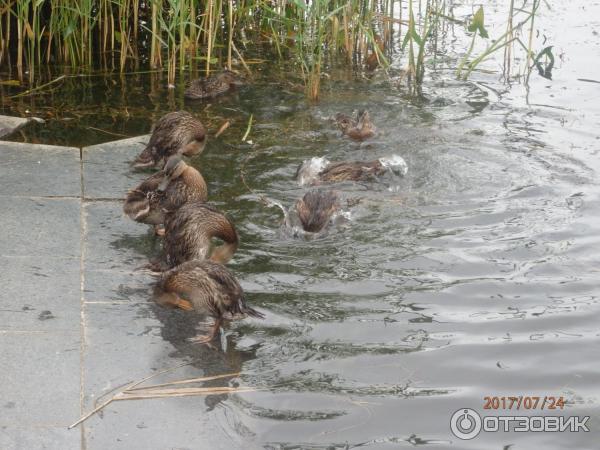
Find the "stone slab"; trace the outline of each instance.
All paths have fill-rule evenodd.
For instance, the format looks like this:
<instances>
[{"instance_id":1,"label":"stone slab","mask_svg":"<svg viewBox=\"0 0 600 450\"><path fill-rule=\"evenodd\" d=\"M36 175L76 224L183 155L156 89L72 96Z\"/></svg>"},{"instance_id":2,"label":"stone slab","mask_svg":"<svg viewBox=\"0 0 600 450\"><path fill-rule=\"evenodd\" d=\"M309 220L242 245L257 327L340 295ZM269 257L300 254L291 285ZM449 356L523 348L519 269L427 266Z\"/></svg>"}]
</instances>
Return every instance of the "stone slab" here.
<instances>
[{"instance_id":1,"label":"stone slab","mask_svg":"<svg viewBox=\"0 0 600 450\"><path fill-rule=\"evenodd\" d=\"M81 450L81 433L77 430L68 430L63 427L28 427L0 426L0 448L7 450L47 450L51 449L62 450Z\"/></svg>"},{"instance_id":2,"label":"stone slab","mask_svg":"<svg viewBox=\"0 0 600 450\"><path fill-rule=\"evenodd\" d=\"M85 270L84 274L85 280L84 296L85 302L113 302L136 303L148 301L153 292L153 283L157 280L148 271L144 270L125 272L118 270Z\"/></svg>"},{"instance_id":3,"label":"stone slab","mask_svg":"<svg viewBox=\"0 0 600 450\"><path fill-rule=\"evenodd\" d=\"M109 198L121 199L125 197L126 192L137 185L142 179L149 176L150 172L132 170L130 163L144 148L149 139L149 135L141 136L82 148L83 167L84 195L88 199Z\"/></svg>"},{"instance_id":4,"label":"stone slab","mask_svg":"<svg viewBox=\"0 0 600 450\"><path fill-rule=\"evenodd\" d=\"M9 414L1 414L0 419L0 426L23 426L66 427L77 419L80 413L80 330L76 329L69 333L49 332L17 333L0 333L0 367L2 367L2 383L0 383L0 396L3 411L11 410Z\"/></svg>"},{"instance_id":5,"label":"stone slab","mask_svg":"<svg viewBox=\"0 0 600 450\"><path fill-rule=\"evenodd\" d=\"M80 325L81 303L80 280L80 258L67 259L28 257L0 257L0 272L5 282L0 292L0 330L7 331L55 331L76 332Z\"/></svg>"},{"instance_id":6,"label":"stone slab","mask_svg":"<svg viewBox=\"0 0 600 450\"><path fill-rule=\"evenodd\" d=\"M0 256L33 256L37 257L80 258L80 199L33 199L18 197L0 197L0 206L2 230L0 234Z\"/></svg>"},{"instance_id":7,"label":"stone slab","mask_svg":"<svg viewBox=\"0 0 600 450\"><path fill-rule=\"evenodd\" d=\"M130 273L148 262L148 260L153 254L157 239L150 233L147 225L136 223L126 217L122 211L122 203L117 201L87 202L84 207L86 222L85 253L85 269L90 270L102 270L119 271Z\"/></svg>"},{"instance_id":8,"label":"stone slab","mask_svg":"<svg viewBox=\"0 0 600 450\"><path fill-rule=\"evenodd\" d=\"M31 118L23 118L19 117L11 116L0 115L0 138L7 136L13 133L31 121Z\"/></svg>"},{"instance_id":9,"label":"stone slab","mask_svg":"<svg viewBox=\"0 0 600 450\"><path fill-rule=\"evenodd\" d=\"M153 384L214 374L235 372L240 366L232 367L223 353L205 346L190 343L186 340L197 333L199 317L181 311L159 307L147 297L138 303L103 303L86 304L86 321L87 339L84 363L85 394L84 398L85 410L91 410L98 399L115 388L141 379L167 368L178 368L171 372L152 379L146 384ZM113 402L101 414L92 417L84 424L86 449L107 449L156 450L168 448L189 449L241 448L229 442L223 441L218 422L213 420L211 412L215 406L227 397L221 396L195 397ZM176 367L187 362L193 363L182 367ZM222 386L228 384L219 379Z\"/></svg>"},{"instance_id":10,"label":"stone slab","mask_svg":"<svg viewBox=\"0 0 600 450\"><path fill-rule=\"evenodd\" d=\"M163 450L167 449L186 450L222 450L255 449L262 448L257 446L249 446L247 441L241 442L240 436L224 434L223 427L223 419L213 411L207 411L213 407L212 403L219 403L225 398L217 399L213 396L205 397L176 398L113 402L105 411L102 418L94 418L92 423L88 424L85 429L86 450Z\"/></svg>"},{"instance_id":11,"label":"stone slab","mask_svg":"<svg viewBox=\"0 0 600 450\"><path fill-rule=\"evenodd\" d=\"M81 196L80 156L80 150L76 148L45 145L8 142L0 142L0 191L0 195L31 196Z\"/></svg>"}]
</instances>

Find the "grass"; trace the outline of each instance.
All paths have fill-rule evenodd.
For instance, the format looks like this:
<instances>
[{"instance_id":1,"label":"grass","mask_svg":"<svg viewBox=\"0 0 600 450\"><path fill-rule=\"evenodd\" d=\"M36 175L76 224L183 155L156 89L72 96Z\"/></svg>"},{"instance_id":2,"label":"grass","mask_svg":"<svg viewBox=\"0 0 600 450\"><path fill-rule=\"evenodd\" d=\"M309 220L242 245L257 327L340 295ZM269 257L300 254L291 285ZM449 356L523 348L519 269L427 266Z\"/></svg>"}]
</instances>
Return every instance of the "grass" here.
<instances>
[{"instance_id":1,"label":"grass","mask_svg":"<svg viewBox=\"0 0 600 450\"><path fill-rule=\"evenodd\" d=\"M283 62L292 64L303 78L308 99L319 99L323 77L330 66L343 63L355 70L386 68L396 40L402 43L402 56L406 61L409 86L418 94L425 79L425 69L436 56L438 31L448 22L464 24L466 33L472 36L470 45L457 70L457 77L465 79L489 56L500 49L505 51L505 71L510 75L515 43L526 52L527 73L537 64L533 48L534 22L541 0L523 0L522 5L509 4L505 33L490 42L478 56L472 56L477 42L488 38L484 22L484 8L480 6L466 22L452 17L451 0L105 0L0 0L0 62L15 66L20 80L26 75L31 86L42 81L35 78L43 65L63 66L65 71L98 69L122 71L139 70L140 65L167 71L168 85L173 86L178 72L190 71L195 77L200 70L205 76L218 67L233 67L236 58L249 71L244 61L246 54L260 50ZM528 41L525 45L516 37L528 31Z\"/></svg>"}]
</instances>

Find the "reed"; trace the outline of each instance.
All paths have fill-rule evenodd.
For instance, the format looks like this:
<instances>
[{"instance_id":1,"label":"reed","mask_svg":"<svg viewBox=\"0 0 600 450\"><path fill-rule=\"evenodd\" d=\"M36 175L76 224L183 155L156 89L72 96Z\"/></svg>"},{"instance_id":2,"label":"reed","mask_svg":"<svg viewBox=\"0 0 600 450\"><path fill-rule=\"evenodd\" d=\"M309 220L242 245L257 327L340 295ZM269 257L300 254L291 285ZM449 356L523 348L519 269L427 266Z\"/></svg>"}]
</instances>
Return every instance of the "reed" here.
<instances>
[{"instance_id":1,"label":"reed","mask_svg":"<svg viewBox=\"0 0 600 450\"><path fill-rule=\"evenodd\" d=\"M410 87L417 92L424 81L427 64L434 58L438 32L444 22L454 21L445 0L125 0L0 0L0 61L14 64L21 79L27 70L29 84L44 83L36 78L40 67L51 65L80 70L97 69L127 71L133 65L135 71L144 61L151 69L165 69L169 86L174 86L178 72L183 79L185 71L210 73L215 67L224 66L230 68L238 62L250 71L244 60L249 52L271 52L273 58L295 67L304 80L307 97L316 101L321 93L324 76L335 65L345 64L359 71L381 67L385 70L396 39L401 41ZM505 34L496 39L478 56L472 57L477 39L488 39L483 31L483 7L477 11L464 30L472 36L470 47L458 67L457 76L465 78L493 52L505 47L505 61L511 61L512 47L524 26L528 25L529 39L528 45L518 42L527 52L527 67L537 63L533 49L534 17L541 0L524 0L519 7L511 0ZM529 16L516 23L516 16L529 6ZM505 62L510 73L510 62Z\"/></svg>"}]
</instances>

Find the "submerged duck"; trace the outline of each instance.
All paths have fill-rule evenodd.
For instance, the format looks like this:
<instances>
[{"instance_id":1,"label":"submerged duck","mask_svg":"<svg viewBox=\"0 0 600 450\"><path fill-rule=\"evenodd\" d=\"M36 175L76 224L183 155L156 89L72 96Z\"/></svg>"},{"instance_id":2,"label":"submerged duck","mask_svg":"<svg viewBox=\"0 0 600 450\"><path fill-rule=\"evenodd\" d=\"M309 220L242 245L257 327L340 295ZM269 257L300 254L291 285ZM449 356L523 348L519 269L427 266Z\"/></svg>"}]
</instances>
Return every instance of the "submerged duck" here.
<instances>
[{"instance_id":1,"label":"submerged duck","mask_svg":"<svg viewBox=\"0 0 600 450\"><path fill-rule=\"evenodd\" d=\"M306 184L313 185L325 182L356 181L371 181L384 174L390 171L395 174L402 176L406 174L407 170L407 165L403 158L398 155L391 156L371 161L346 161L333 163L323 157L318 157L307 160L300 166L296 174L297 179L302 186Z\"/></svg>"},{"instance_id":2,"label":"submerged duck","mask_svg":"<svg viewBox=\"0 0 600 450\"><path fill-rule=\"evenodd\" d=\"M185 98L194 99L212 98L225 93L233 89L237 86L243 85L243 79L233 71L225 70L218 74L210 76L208 78L193 80L185 90L184 94Z\"/></svg>"},{"instance_id":3,"label":"submerged duck","mask_svg":"<svg viewBox=\"0 0 600 450\"><path fill-rule=\"evenodd\" d=\"M201 153L204 149L207 138L206 130L201 121L186 111L177 111L166 114L158 120L153 128L151 137L146 147L136 159L132 163L134 167L139 168L152 167L161 169L169 157L176 154L181 155L192 156Z\"/></svg>"},{"instance_id":4,"label":"submerged duck","mask_svg":"<svg viewBox=\"0 0 600 450\"><path fill-rule=\"evenodd\" d=\"M207 259L211 250L212 238L217 238L223 240L224 244L214 249L210 255L210 260L220 263L225 263L229 261L237 249L239 242L238 234L232 222L222 213L213 207L201 202L196 201L184 205L173 213L168 215L165 220L165 238L163 247L167 265L171 268L188 261Z\"/></svg>"},{"instance_id":5,"label":"submerged duck","mask_svg":"<svg viewBox=\"0 0 600 450\"><path fill-rule=\"evenodd\" d=\"M188 310L192 309L202 313L208 314L214 318L214 323L209 334L205 336L198 336L192 340L199 343L208 343L216 337L224 320L235 320L249 316L263 319L264 315L247 305L243 290L233 274L223 265L210 261L191 260L163 273L159 282L157 292L157 301L162 304L170 304Z\"/></svg>"},{"instance_id":6,"label":"submerged duck","mask_svg":"<svg viewBox=\"0 0 600 450\"><path fill-rule=\"evenodd\" d=\"M204 179L199 171L185 163L179 155L173 155L167 162L164 169L149 177L135 188L128 192L123 208L124 212L132 219L139 222L157 226L164 223L166 214L173 212L188 202L196 201L205 202L207 198L207 187Z\"/></svg>"},{"instance_id":7,"label":"submerged duck","mask_svg":"<svg viewBox=\"0 0 600 450\"><path fill-rule=\"evenodd\" d=\"M342 132L342 134L346 135L355 140L361 141L371 137L375 134L376 129L370 119L368 111L364 110L360 110L357 114L356 119L346 114L340 113L336 114L335 118L335 122Z\"/></svg>"},{"instance_id":8,"label":"submerged duck","mask_svg":"<svg viewBox=\"0 0 600 450\"><path fill-rule=\"evenodd\" d=\"M289 226L294 227L297 223L305 232L318 233L326 229L332 223L334 218L341 210L341 204L337 192L330 190L325 190L315 189L306 193L302 198L298 200L290 211L287 220Z\"/></svg>"}]
</instances>

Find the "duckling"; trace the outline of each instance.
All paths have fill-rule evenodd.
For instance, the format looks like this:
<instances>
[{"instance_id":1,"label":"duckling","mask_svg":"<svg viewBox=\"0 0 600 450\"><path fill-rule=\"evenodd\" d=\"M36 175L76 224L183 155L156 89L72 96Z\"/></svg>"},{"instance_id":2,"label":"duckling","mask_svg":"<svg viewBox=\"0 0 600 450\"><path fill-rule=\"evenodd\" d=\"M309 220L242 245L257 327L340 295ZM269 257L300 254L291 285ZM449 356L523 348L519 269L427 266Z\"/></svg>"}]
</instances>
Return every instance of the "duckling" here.
<instances>
[{"instance_id":1,"label":"duckling","mask_svg":"<svg viewBox=\"0 0 600 450\"><path fill-rule=\"evenodd\" d=\"M299 224L304 231L312 233L319 233L332 223L334 216L340 212L341 208L340 200L337 193L332 190L324 190L314 189L306 193L302 198L298 200L290 211L288 218L289 225L293 227L295 222L299 222Z\"/></svg>"},{"instance_id":2,"label":"duckling","mask_svg":"<svg viewBox=\"0 0 600 450\"><path fill-rule=\"evenodd\" d=\"M356 119L346 114L340 113L336 114L335 121L342 132L343 135L346 135L355 140L362 141L371 137L375 134L376 129L370 119L368 111L364 110L360 110L357 114Z\"/></svg>"},{"instance_id":3,"label":"duckling","mask_svg":"<svg viewBox=\"0 0 600 450\"><path fill-rule=\"evenodd\" d=\"M133 167L138 168L154 167L161 169L169 157L175 154L191 156L201 153L204 149L206 143L207 137L206 129L200 121L187 111L175 111L167 114L161 117L156 123L153 129L151 137L146 147L136 159L132 163Z\"/></svg>"},{"instance_id":4,"label":"duckling","mask_svg":"<svg viewBox=\"0 0 600 450\"><path fill-rule=\"evenodd\" d=\"M208 343L216 337L224 320L235 320L249 316L264 319L264 315L247 305L243 290L233 274L223 265L210 261L191 260L163 273L158 284L156 298L159 303L173 305L185 309L193 309L201 313L206 313L214 318L214 323L209 334L204 336L198 336L190 340L200 343Z\"/></svg>"},{"instance_id":5,"label":"duckling","mask_svg":"<svg viewBox=\"0 0 600 450\"><path fill-rule=\"evenodd\" d=\"M194 201L206 202L207 198L207 188L204 178L195 168L185 163L179 155L172 155L163 169L145 180L140 185L128 192L123 208L124 212L132 219L138 222L155 225L156 234L161 234L157 226L165 222L165 214L173 212L186 203Z\"/></svg>"},{"instance_id":6,"label":"duckling","mask_svg":"<svg viewBox=\"0 0 600 450\"><path fill-rule=\"evenodd\" d=\"M306 184L313 185L325 182L356 181L371 181L384 174L389 171L397 175L404 176L408 170L406 163L403 158L397 155L392 155L391 157L381 158L371 161L347 161L332 163L323 157L315 158L305 161L299 168L296 174L297 179L302 186Z\"/></svg>"},{"instance_id":7,"label":"duckling","mask_svg":"<svg viewBox=\"0 0 600 450\"><path fill-rule=\"evenodd\" d=\"M171 268L183 263L194 259L203 260L207 258L211 249L211 239L215 237L223 240L224 244L216 248L210 255L210 260L220 263L225 263L229 261L237 249L239 242L238 234L232 222L222 213L213 207L201 202L196 201L183 205L172 214L167 215L165 219L165 238L163 246L167 265Z\"/></svg>"},{"instance_id":8,"label":"duckling","mask_svg":"<svg viewBox=\"0 0 600 450\"><path fill-rule=\"evenodd\" d=\"M204 79L198 79L191 82L184 92L184 97L191 99L213 98L229 91L233 89L237 86L243 85L243 82L240 76L234 72L229 70L225 70L218 74L210 76Z\"/></svg>"}]
</instances>

